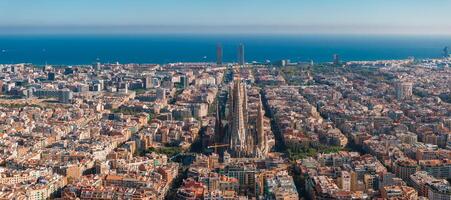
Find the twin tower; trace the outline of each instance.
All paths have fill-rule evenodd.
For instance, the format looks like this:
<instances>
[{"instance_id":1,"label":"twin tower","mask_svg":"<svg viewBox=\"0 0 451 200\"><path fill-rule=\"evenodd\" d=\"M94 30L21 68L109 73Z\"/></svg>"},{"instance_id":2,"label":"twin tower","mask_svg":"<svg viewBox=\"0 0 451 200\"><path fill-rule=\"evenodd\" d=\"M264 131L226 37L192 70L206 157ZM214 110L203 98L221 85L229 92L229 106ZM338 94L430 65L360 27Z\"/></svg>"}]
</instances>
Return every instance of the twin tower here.
<instances>
[{"instance_id":1,"label":"twin tower","mask_svg":"<svg viewBox=\"0 0 451 200\"><path fill-rule=\"evenodd\" d=\"M238 65L239 65L243 66L245 63L244 44L240 43L238 49L238 57L237 62L238 60ZM218 44L216 50L216 64L220 66L221 65L223 65L223 48L221 44Z\"/></svg>"}]
</instances>

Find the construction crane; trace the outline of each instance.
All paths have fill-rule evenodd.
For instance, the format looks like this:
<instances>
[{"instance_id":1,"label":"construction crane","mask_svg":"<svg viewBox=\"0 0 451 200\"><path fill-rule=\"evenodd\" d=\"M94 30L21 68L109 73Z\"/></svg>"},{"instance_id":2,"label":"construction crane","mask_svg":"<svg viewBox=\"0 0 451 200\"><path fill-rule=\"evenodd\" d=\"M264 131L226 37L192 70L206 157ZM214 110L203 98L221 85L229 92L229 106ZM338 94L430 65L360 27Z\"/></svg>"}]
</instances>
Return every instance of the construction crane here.
<instances>
[{"instance_id":1,"label":"construction crane","mask_svg":"<svg viewBox=\"0 0 451 200\"><path fill-rule=\"evenodd\" d=\"M212 145L206 147L210 149L213 148L214 148L215 153L217 154L217 148L226 147L230 146L230 144L216 144Z\"/></svg>"}]
</instances>

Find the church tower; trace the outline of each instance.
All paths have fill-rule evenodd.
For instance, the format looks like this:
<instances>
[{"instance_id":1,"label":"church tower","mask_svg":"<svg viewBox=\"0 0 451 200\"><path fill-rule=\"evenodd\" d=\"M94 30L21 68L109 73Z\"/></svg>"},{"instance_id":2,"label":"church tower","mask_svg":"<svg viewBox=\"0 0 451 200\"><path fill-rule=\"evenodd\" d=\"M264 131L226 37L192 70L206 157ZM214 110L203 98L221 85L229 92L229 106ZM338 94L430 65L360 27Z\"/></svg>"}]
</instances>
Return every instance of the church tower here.
<instances>
[{"instance_id":1,"label":"church tower","mask_svg":"<svg viewBox=\"0 0 451 200\"><path fill-rule=\"evenodd\" d=\"M243 85L244 87L246 86L242 84L240 79L236 79L238 80L234 80L233 87L232 86L231 114L232 114L230 134L230 147L235 156L239 157L244 156L246 147L246 142L245 144L246 136L246 129L247 125L245 123L245 117L248 115L244 113L245 109L246 99L245 89L243 89Z\"/></svg>"},{"instance_id":2,"label":"church tower","mask_svg":"<svg viewBox=\"0 0 451 200\"><path fill-rule=\"evenodd\" d=\"M221 114L221 108L219 104L219 102L217 102L216 109L215 126L215 143L222 143L224 138L224 134L223 130Z\"/></svg>"},{"instance_id":3,"label":"church tower","mask_svg":"<svg viewBox=\"0 0 451 200\"><path fill-rule=\"evenodd\" d=\"M257 152L258 156L264 156L266 155L268 151L267 140L264 129L264 113L262 104L261 99L258 105L257 118L256 123L257 143L256 141ZM262 98L259 95L260 99Z\"/></svg>"}]
</instances>

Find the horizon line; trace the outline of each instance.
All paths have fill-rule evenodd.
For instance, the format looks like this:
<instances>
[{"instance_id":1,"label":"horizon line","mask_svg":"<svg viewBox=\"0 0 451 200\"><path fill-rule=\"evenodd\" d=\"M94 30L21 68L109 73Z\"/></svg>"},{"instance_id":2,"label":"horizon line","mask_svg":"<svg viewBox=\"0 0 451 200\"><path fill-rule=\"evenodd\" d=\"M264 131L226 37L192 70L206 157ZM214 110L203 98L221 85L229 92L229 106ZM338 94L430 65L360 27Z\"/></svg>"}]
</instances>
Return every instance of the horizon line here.
<instances>
[{"instance_id":1,"label":"horizon line","mask_svg":"<svg viewBox=\"0 0 451 200\"><path fill-rule=\"evenodd\" d=\"M212 34L216 35L220 34L229 35L245 34L256 35L291 35L298 34L307 35L311 34L328 35L391 35L446 36L451 36L451 27L420 27L406 26L402 27L398 26L376 25L335 25L331 26L321 25L97 25L48 25L42 26L30 25L0 26L0 35L68 35L72 34L81 35L86 34L116 35L127 34L132 35L155 34L186 34L201 35Z\"/></svg>"}]
</instances>

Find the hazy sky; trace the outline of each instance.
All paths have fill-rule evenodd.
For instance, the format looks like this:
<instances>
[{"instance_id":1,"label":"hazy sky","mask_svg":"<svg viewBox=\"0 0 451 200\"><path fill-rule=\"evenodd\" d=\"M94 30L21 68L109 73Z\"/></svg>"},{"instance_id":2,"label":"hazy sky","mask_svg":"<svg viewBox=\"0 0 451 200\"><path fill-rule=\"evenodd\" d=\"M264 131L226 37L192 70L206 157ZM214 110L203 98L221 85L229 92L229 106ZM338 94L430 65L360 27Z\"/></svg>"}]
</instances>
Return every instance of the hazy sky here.
<instances>
[{"instance_id":1,"label":"hazy sky","mask_svg":"<svg viewBox=\"0 0 451 200\"><path fill-rule=\"evenodd\" d=\"M451 34L451 0L0 0L0 31L5 32L78 32L127 32L131 33L150 32L210 32L239 33L243 32L270 33L380 33L437 34Z\"/></svg>"}]
</instances>

